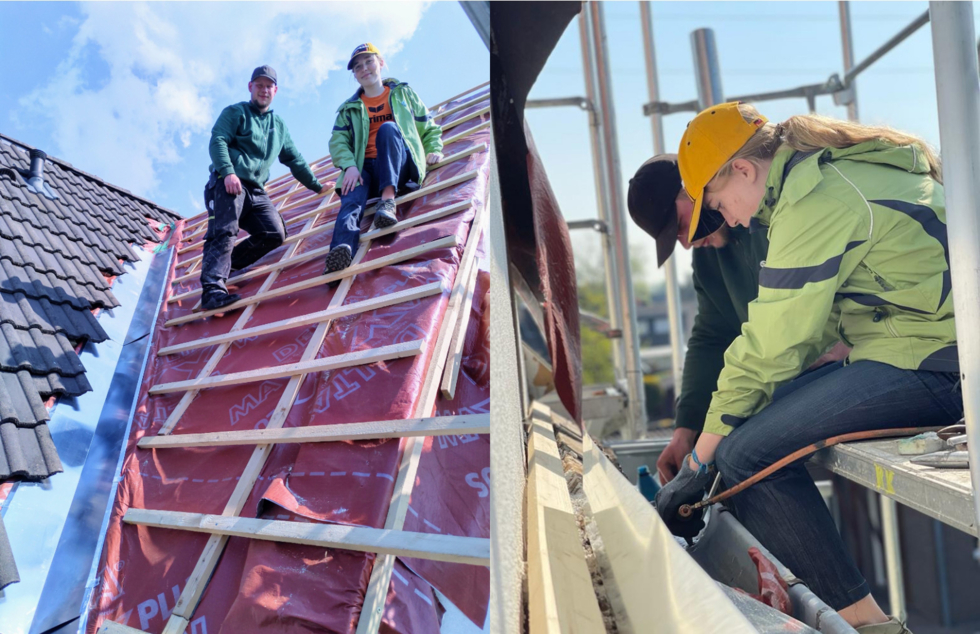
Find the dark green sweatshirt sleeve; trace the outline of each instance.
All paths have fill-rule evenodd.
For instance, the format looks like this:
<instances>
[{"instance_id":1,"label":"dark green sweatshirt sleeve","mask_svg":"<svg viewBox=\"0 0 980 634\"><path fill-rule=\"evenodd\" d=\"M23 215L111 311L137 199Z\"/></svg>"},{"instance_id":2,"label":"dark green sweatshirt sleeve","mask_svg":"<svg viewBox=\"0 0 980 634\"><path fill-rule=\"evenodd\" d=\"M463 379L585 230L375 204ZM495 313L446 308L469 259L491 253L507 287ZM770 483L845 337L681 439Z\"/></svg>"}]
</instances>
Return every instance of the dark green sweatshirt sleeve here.
<instances>
[{"instance_id":1,"label":"dark green sweatshirt sleeve","mask_svg":"<svg viewBox=\"0 0 980 634\"><path fill-rule=\"evenodd\" d=\"M228 149L228 145L233 139L241 117L239 109L234 106L229 106L223 110L212 129L209 147L209 152L214 169L222 177L235 173Z\"/></svg>"},{"instance_id":2,"label":"dark green sweatshirt sleeve","mask_svg":"<svg viewBox=\"0 0 980 634\"><path fill-rule=\"evenodd\" d=\"M697 432L702 430L713 392L717 389L718 378L724 366L724 353L739 334L717 305L717 301L731 301L726 297L712 298L705 290L696 272L693 277L698 304L698 309L686 355L682 379L682 391L676 407L675 426L691 429Z\"/></svg>"},{"instance_id":3,"label":"dark green sweatshirt sleeve","mask_svg":"<svg viewBox=\"0 0 980 634\"><path fill-rule=\"evenodd\" d=\"M322 190L322 186L318 181L310 167L295 146L284 123L282 127L283 135L283 145L278 157L280 162L288 167L293 176L302 184L307 188L318 193Z\"/></svg>"}]
</instances>

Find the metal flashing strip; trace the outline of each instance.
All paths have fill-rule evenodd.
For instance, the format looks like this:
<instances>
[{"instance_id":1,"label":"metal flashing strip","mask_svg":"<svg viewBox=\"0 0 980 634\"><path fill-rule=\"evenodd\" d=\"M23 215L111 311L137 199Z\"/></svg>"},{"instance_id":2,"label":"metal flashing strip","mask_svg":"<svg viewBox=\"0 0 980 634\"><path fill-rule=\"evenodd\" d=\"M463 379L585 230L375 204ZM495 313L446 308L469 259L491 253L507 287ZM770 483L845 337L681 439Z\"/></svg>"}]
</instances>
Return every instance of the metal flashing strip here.
<instances>
[{"instance_id":1,"label":"metal flashing strip","mask_svg":"<svg viewBox=\"0 0 980 634\"><path fill-rule=\"evenodd\" d=\"M22 583L10 587L0 601L0 620L4 625L4 634L45 631L78 617L81 610L81 596L89 573L92 553L100 537L101 521L108 503L108 484L115 474L122 435L132 399L132 390L127 401L119 393L118 382L122 377L132 382L145 355L149 331L163 284L170 255L141 252L139 261L126 265L128 274L118 278L112 290L123 304L99 314L99 321L111 338L99 345L88 343L80 356L94 390L77 398L61 399L53 411L49 428L66 468L64 473L41 483L19 487L9 506L6 523L22 573ZM126 361L139 348L135 362ZM126 371L116 371L121 363Z\"/></svg>"},{"instance_id":2,"label":"metal flashing strip","mask_svg":"<svg viewBox=\"0 0 980 634\"><path fill-rule=\"evenodd\" d=\"M30 634L40 633L77 618L82 612L92 565L102 543L104 518L109 513L122 451L125 445L148 352L150 340L168 274L172 250L154 256L134 311L95 432L95 441L86 460L78 487L42 593Z\"/></svg>"}]
</instances>

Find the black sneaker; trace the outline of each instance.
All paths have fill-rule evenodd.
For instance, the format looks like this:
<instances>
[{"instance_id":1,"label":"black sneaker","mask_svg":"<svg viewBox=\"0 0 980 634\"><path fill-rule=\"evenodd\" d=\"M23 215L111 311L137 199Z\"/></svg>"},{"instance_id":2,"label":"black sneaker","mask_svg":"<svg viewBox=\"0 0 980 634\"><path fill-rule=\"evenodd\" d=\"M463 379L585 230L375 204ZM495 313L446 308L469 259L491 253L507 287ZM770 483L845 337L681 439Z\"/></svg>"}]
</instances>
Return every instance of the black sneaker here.
<instances>
[{"instance_id":1,"label":"black sneaker","mask_svg":"<svg viewBox=\"0 0 980 634\"><path fill-rule=\"evenodd\" d=\"M380 201L376 208L374 224L376 228L383 229L392 226L398 222L396 215L396 206L393 198Z\"/></svg>"},{"instance_id":2,"label":"black sneaker","mask_svg":"<svg viewBox=\"0 0 980 634\"><path fill-rule=\"evenodd\" d=\"M347 245L342 245L330 250L325 259L325 266L324 275L328 274L346 269L351 264L352 258L351 248Z\"/></svg>"},{"instance_id":3,"label":"black sneaker","mask_svg":"<svg viewBox=\"0 0 980 634\"><path fill-rule=\"evenodd\" d=\"M205 296L202 301L202 309L208 311L219 309L239 301L241 298L238 294L234 294L215 292Z\"/></svg>"}]
</instances>

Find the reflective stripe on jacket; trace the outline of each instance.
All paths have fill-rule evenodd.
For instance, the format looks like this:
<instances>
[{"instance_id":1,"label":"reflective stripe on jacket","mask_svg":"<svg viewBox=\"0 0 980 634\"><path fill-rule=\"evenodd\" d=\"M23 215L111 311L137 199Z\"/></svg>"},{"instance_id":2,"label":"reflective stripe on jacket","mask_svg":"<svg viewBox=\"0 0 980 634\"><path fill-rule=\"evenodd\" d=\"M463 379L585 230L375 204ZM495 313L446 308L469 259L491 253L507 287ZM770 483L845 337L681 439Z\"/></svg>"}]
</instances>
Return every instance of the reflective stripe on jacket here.
<instances>
[{"instance_id":1,"label":"reflective stripe on jacket","mask_svg":"<svg viewBox=\"0 0 980 634\"><path fill-rule=\"evenodd\" d=\"M958 371L943 187L928 175L929 169L914 146L895 146L883 141L872 141L841 149L829 149L801 156L786 146L778 151L770 168L764 199L753 221L768 226L769 252L759 275L759 297L749 305L749 319L725 355L725 364L707 415L704 431L724 435L766 406L777 386L794 378L839 339L853 348L848 361L873 360L906 370Z\"/></svg>"}]
</instances>

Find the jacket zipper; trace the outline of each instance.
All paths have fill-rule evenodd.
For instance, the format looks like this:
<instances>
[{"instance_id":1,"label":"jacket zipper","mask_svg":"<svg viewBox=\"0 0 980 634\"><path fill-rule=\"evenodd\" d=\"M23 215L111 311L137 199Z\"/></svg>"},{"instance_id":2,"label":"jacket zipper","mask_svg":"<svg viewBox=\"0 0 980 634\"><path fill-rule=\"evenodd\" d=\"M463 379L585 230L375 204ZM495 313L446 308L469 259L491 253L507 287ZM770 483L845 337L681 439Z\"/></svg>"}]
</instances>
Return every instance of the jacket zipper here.
<instances>
[{"instance_id":1,"label":"jacket zipper","mask_svg":"<svg viewBox=\"0 0 980 634\"><path fill-rule=\"evenodd\" d=\"M864 262L861 262L859 265L867 271L884 291L889 291L894 290L891 285L886 282L882 276Z\"/></svg>"}]
</instances>

